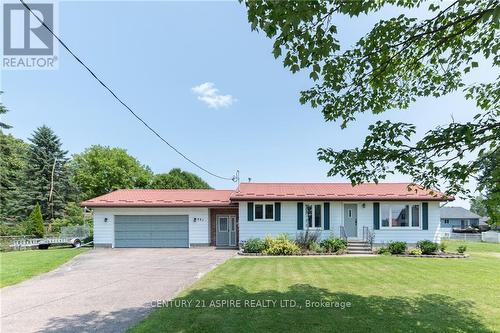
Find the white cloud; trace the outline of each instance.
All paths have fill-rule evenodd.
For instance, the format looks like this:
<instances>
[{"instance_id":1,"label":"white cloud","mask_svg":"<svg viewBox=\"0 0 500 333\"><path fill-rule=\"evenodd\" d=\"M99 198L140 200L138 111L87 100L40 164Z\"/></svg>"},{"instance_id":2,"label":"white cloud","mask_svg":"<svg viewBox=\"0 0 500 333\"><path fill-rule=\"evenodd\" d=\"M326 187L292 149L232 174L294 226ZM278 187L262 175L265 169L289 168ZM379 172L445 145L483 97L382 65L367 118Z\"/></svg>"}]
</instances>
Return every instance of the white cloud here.
<instances>
[{"instance_id":1,"label":"white cloud","mask_svg":"<svg viewBox=\"0 0 500 333\"><path fill-rule=\"evenodd\" d=\"M206 82L192 88L191 90L197 95L199 100L203 102L210 108L214 108L216 109L222 107L228 107L238 100L231 95L225 95L219 94L219 89L215 88L214 83L210 82Z\"/></svg>"}]
</instances>

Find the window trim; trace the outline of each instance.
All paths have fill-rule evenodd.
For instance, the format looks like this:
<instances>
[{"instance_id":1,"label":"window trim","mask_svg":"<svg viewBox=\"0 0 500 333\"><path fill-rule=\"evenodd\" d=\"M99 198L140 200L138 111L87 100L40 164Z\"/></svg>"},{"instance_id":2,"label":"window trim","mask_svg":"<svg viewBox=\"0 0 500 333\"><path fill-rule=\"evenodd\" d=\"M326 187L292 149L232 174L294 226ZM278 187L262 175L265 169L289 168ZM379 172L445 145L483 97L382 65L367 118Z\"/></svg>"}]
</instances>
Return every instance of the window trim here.
<instances>
[{"instance_id":1,"label":"window trim","mask_svg":"<svg viewBox=\"0 0 500 333\"><path fill-rule=\"evenodd\" d=\"M304 207L303 212L303 226L304 230L324 230L324 210L323 203L321 202L303 202ZM319 205L320 207L321 221L320 219L321 226L319 227L309 227L308 224L306 213L306 206L309 205L313 206L312 213L313 211L312 220L313 218L313 223L314 225L315 217L315 205Z\"/></svg>"},{"instance_id":2,"label":"window trim","mask_svg":"<svg viewBox=\"0 0 500 333\"><path fill-rule=\"evenodd\" d=\"M266 222L275 221L275 203L273 202L254 202L253 205L253 213L254 221L261 222ZM263 213L263 217L262 219L258 219L256 216L256 206L258 205L262 205ZM266 214L265 207L267 205L271 205L273 214L272 218L266 218Z\"/></svg>"},{"instance_id":3,"label":"window trim","mask_svg":"<svg viewBox=\"0 0 500 333\"><path fill-rule=\"evenodd\" d=\"M381 202L380 207L379 222L380 230L422 230L423 219L422 202ZM395 205L409 205L409 211L408 213L409 217L408 222L409 226L405 227L397 226L399 227L392 227L390 223L392 219L392 209L389 209L389 226L383 226L382 221L382 205L388 205L389 207ZM419 227L412 226L412 206L417 205L419 206Z\"/></svg>"}]
</instances>

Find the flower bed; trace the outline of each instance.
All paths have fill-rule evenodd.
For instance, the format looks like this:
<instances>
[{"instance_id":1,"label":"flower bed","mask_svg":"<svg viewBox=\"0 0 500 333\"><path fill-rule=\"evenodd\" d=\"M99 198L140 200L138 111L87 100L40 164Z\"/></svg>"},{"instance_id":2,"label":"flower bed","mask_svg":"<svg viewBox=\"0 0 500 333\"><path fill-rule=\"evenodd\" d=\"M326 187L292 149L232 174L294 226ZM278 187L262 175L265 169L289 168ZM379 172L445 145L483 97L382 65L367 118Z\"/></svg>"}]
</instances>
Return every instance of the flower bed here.
<instances>
[{"instance_id":1,"label":"flower bed","mask_svg":"<svg viewBox=\"0 0 500 333\"><path fill-rule=\"evenodd\" d=\"M419 258L417 257L430 258L468 258L469 256L468 254L452 253L438 253L434 254L423 254L419 255L407 254L398 254L394 256L403 257L414 257Z\"/></svg>"},{"instance_id":2,"label":"flower bed","mask_svg":"<svg viewBox=\"0 0 500 333\"><path fill-rule=\"evenodd\" d=\"M463 253L467 250L466 246L462 245L457 248L457 253L449 252L445 252L448 244L444 241L439 244L433 242L429 240L423 240L416 243L417 247L408 251L406 242L395 241L389 242L387 246L383 246L377 250L377 254L391 255L403 257L412 257L435 258L466 258L469 256Z\"/></svg>"},{"instance_id":3,"label":"flower bed","mask_svg":"<svg viewBox=\"0 0 500 333\"><path fill-rule=\"evenodd\" d=\"M321 241L320 232L312 232L306 231L299 234L295 240L291 240L288 234L282 234L276 237L267 236L263 239L256 238L250 239L241 244L240 255L257 256L306 256L329 255L339 255L345 253L347 249L347 241L331 236Z\"/></svg>"},{"instance_id":4,"label":"flower bed","mask_svg":"<svg viewBox=\"0 0 500 333\"><path fill-rule=\"evenodd\" d=\"M343 254L345 253L329 253L309 252L299 252L301 253L286 255L281 255L284 256L338 256ZM247 253L243 251L239 251L237 255L246 256L266 256L273 257L278 255L273 255L262 253Z\"/></svg>"}]
</instances>

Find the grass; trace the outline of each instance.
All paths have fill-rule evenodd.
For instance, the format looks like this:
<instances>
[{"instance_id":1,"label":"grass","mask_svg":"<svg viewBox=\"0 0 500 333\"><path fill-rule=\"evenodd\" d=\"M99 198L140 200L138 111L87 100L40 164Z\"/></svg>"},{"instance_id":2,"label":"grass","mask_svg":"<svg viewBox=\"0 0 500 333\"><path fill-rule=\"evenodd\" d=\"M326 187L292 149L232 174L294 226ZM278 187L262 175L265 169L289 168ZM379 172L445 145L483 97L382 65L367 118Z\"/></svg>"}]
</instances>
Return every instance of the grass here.
<instances>
[{"instance_id":1,"label":"grass","mask_svg":"<svg viewBox=\"0 0 500 333\"><path fill-rule=\"evenodd\" d=\"M500 244L467 243L471 256L466 259L409 258L384 256L372 257L344 257L322 258L315 257L269 258L249 258L231 259L208 274L175 300L193 301L183 304L178 302L155 311L148 317L129 331L134 332L265 332L269 331L306 332L479 332L500 332L500 309L498 305L500 266ZM305 302L309 301L338 301L338 307L331 307L307 308ZM251 307L247 300L278 301L274 308ZM216 300L227 300L240 301L231 306L217 307ZM285 307L287 299L296 302L296 307ZM450 242L449 251L454 251L460 243ZM350 302L350 307L340 308L341 303Z\"/></svg>"},{"instance_id":2,"label":"grass","mask_svg":"<svg viewBox=\"0 0 500 333\"><path fill-rule=\"evenodd\" d=\"M53 248L45 250L33 250L4 252L0 252L0 287L16 284L40 274L50 271L68 261L75 256L87 250L86 248L73 249L75 248Z\"/></svg>"}]
</instances>

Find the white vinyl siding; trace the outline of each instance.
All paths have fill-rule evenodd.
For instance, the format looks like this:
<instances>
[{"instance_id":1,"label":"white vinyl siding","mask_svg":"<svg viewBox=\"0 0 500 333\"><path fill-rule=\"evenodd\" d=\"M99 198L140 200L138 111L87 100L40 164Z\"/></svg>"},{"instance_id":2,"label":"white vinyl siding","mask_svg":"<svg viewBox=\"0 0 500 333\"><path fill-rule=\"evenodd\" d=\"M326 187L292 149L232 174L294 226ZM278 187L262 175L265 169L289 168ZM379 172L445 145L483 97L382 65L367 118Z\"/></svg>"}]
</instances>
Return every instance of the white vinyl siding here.
<instances>
[{"instance_id":1,"label":"white vinyl siding","mask_svg":"<svg viewBox=\"0 0 500 333\"><path fill-rule=\"evenodd\" d=\"M189 244L210 244L209 227L209 208L94 208L94 242L96 245L109 244L114 248L114 215L189 215ZM105 217L108 221L104 222ZM196 217L196 222L194 221Z\"/></svg>"},{"instance_id":2,"label":"white vinyl siding","mask_svg":"<svg viewBox=\"0 0 500 333\"><path fill-rule=\"evenodd\" d=\"M357 204L358 230L358 237L362 238L363 226L366 226L375 233L375 243L386 243L393 240L405 241L411 244L413 244L420 240L428 239L436 242L440 242L440 221L439 202L428 202L428 230L421 230L421 227L417 228L393 228L373 230L373 202L369 201L363 202L343 202L335 201L330 203L330 230L325 230L321 231L321 239L326 238L332 234L336 236L340 236L340 226L343 225L344 218L343 214L344 208L344 204ZM301 231L297 230L297 202L285 201L281 201L281 221L247 221L247 202L240 202L239 207L240 241L244 241L251 238L263 238L268 235L276 236L282 233L287 233L293 238ZM396 202L410 205L415 202ZM304 229L306 226L306 220L304 217ZM420 225L422 225L422 220L420 220Z\"/></svg>"}]
</instances>

